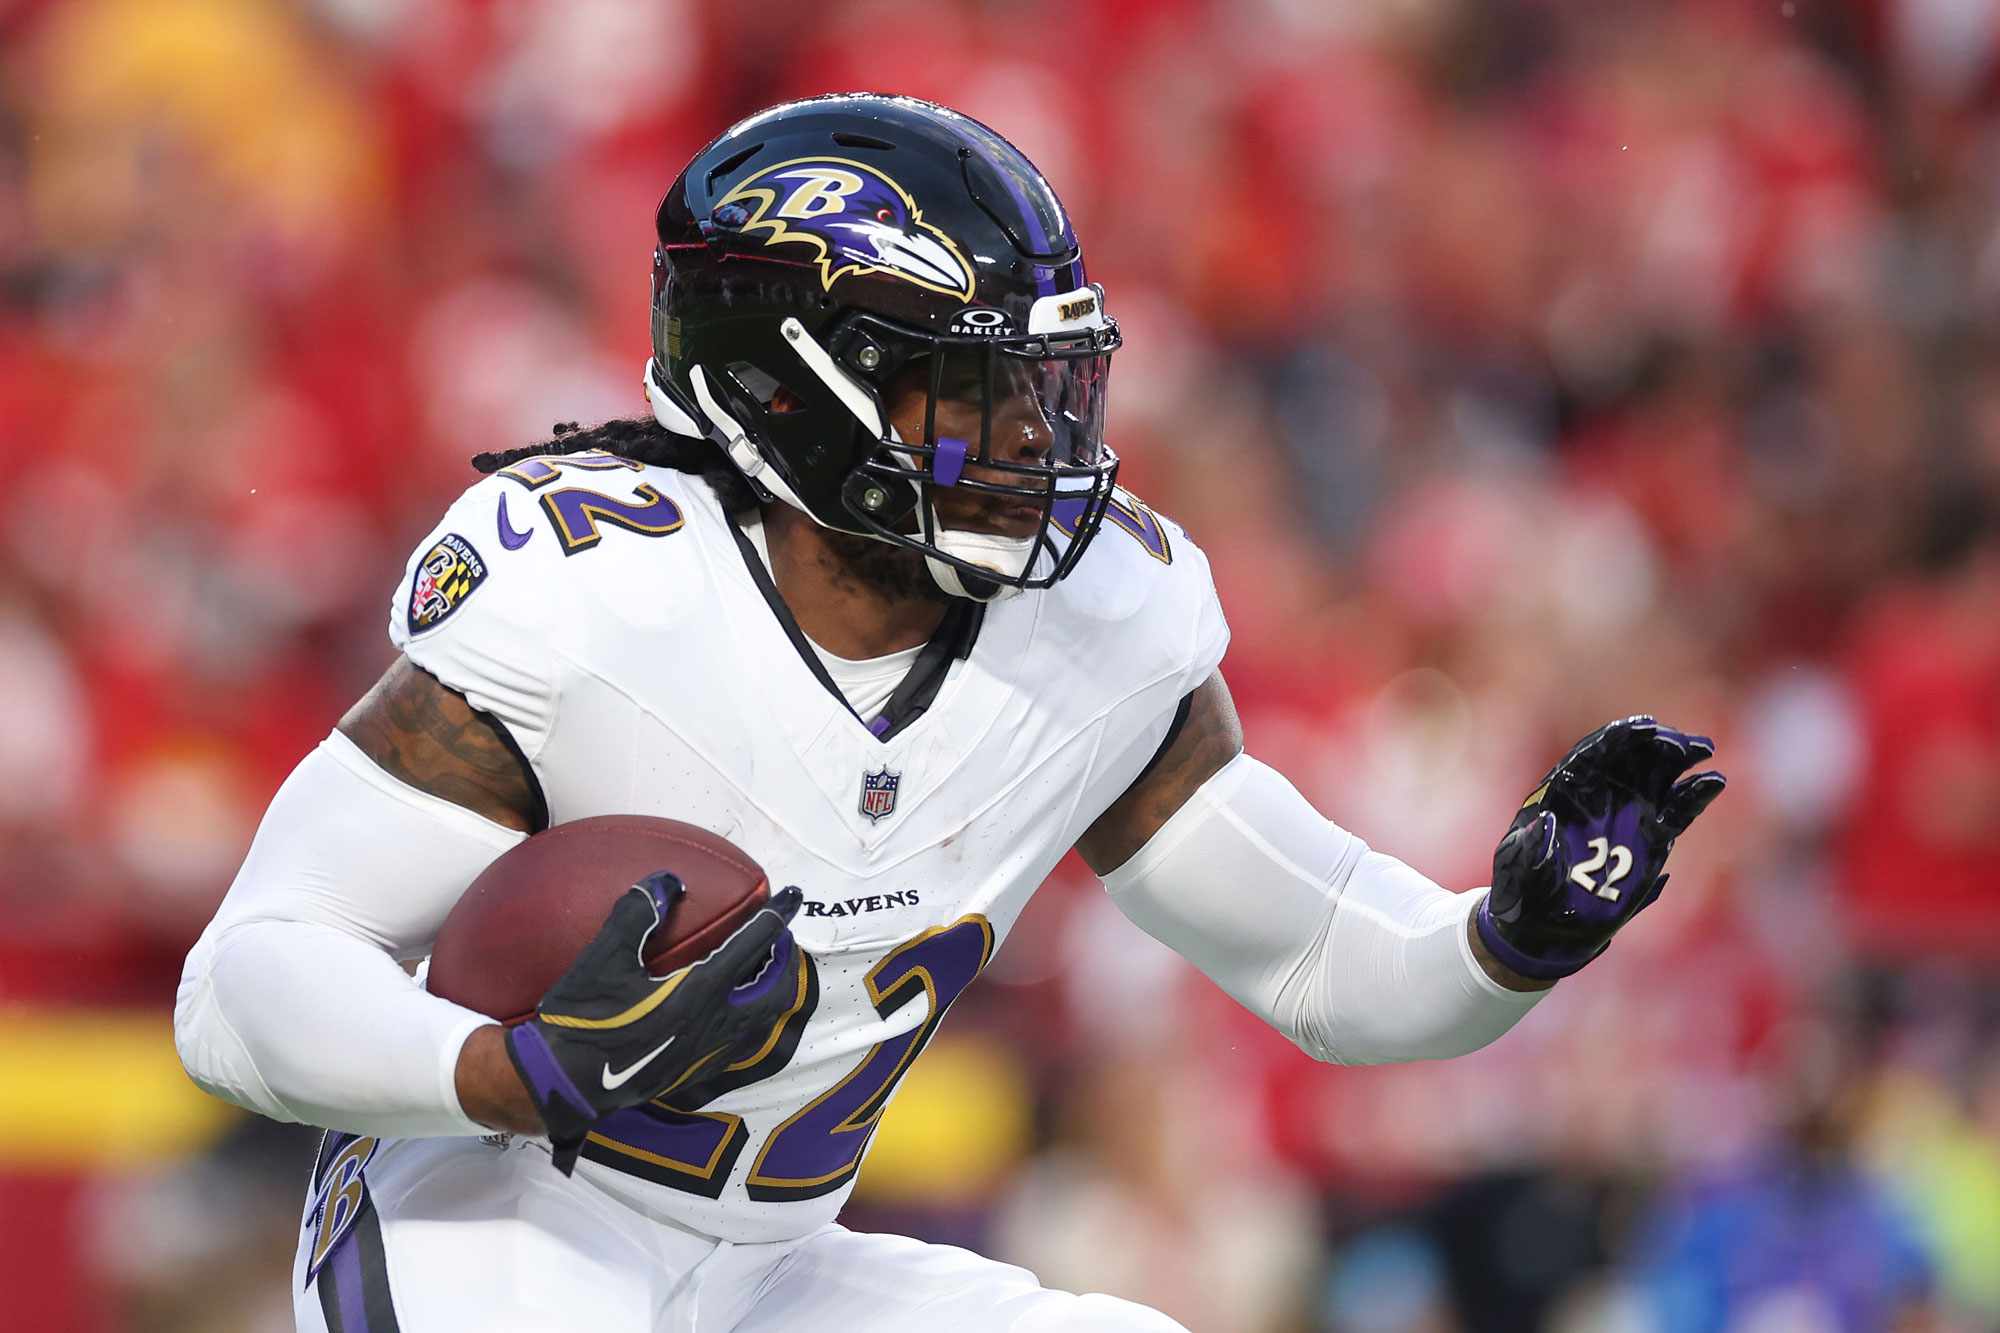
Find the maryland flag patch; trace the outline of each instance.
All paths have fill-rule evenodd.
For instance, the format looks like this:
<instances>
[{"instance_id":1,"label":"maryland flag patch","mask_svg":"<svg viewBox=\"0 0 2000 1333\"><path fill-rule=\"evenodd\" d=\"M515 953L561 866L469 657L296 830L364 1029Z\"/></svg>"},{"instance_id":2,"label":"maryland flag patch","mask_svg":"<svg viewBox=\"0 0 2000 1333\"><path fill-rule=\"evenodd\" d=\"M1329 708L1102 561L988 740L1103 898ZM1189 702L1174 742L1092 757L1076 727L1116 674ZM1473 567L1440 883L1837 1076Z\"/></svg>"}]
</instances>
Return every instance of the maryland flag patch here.
<instances>
[{"instance_id":1,"label":"maryland flag patch","mask_svg":"<svg viewBox=\"0 0 2000 1333\"><path fill-rule=\"evenodd\" d=\"M418 562L407 610L407 627L413 635L436 627L451 615L486 580L488 567L469 541L455 533L447 533Z\"/></svg>"}]
</instances>

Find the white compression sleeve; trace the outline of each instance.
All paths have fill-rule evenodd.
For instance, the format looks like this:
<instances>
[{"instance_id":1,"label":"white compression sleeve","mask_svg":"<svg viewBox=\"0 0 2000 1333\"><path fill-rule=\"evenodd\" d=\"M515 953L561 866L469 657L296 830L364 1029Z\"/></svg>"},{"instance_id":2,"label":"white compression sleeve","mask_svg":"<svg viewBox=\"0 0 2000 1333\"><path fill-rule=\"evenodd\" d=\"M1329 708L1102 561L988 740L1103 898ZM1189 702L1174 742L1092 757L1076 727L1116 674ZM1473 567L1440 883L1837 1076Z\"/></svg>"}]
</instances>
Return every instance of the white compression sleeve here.
<instances>
[{"instance_id":1,"label":"white compression sleeve","mask_svg":"<svg viewBox=\"0 0 2000 1333\"><path fill-rule=\"evenodd\" d=\"M1471 953L1466 923L1481 894L1452 894L1326 820L1278 772L1241 753L1197 790L1132 858L1102 879L1119 909L1146 932L1176 950L1236 999L1318 1059L1347 1065L1451 1057L1479 1049L1509 1030L1546 992L1515 992L1491 980Z\"/></svg>"},{"instance_id":2,"label":"white compression sleeve","mask_svg":"<svg viewBox=\"0 0 2000 1333\"><path fill-rule=\"evenodd\" d=\"M464 1114L455 1091L455 1063L466 1037L491 1019L423 991L397 963L424 955L451 906L486 865L525 837L389 777L338 731L302 761L275 796L229 894L187 959L176 1003L175 1034L181 1059L194 1081L212 1094L275 1119L385 1136L477 1135L490 1131Z\"/></svg>"}]
</instances>

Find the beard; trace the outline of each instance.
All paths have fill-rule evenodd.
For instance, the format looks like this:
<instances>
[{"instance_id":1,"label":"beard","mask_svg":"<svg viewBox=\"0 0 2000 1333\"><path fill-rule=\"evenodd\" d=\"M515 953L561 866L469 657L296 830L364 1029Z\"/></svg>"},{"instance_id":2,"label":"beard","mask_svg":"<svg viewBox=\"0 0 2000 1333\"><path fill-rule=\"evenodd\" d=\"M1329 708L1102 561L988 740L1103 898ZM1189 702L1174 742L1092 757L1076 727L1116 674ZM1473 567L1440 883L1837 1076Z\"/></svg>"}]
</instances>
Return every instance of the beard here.
<instances>
[{"instance_id":1,"label":"beard","mask_svg":"<svg viewBox=\"0 0 2000 1333\"><path fill-rule=\"evenodd\" d=\"M837 579L900 600L915 600L947 605L955 600L933 580L921 553L867 537L823 528L819 535L829 553Z\"/></svg>"}]
</instances>

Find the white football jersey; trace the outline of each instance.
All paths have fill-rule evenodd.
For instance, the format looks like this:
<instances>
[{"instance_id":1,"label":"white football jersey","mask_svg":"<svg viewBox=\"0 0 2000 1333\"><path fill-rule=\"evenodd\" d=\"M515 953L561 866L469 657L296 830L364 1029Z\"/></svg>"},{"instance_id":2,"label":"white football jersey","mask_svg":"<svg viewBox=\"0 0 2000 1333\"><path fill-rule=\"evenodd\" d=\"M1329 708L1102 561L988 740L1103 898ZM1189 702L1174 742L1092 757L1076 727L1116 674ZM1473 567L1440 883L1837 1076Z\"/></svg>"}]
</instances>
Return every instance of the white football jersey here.
<instances>
[{"instance_id":1,"label":"white football jersey","mask_svg":"<svg viewBox=\"0 0 2000 1333\"><path fill-rule=\"evenodd\" d=\"M538 779L552 824L618 812L688 820L738 844L780 884L806 893L792 930L805 955L790 1016L700 1112L649 1105L616 1115L589 1141L579 1171L640 1209L726 1241L761 1242L804 1236L832 1219L845 1201L882 1110L950 1004L988 963L1038 884L1157 753L1181 700L1218 666L1228 637L1205 557L1179 528L1122 492L1088 554L1061 584L991 604L922 715L880 739L809 666L757 558L703 481L686 474L589 453L527 460L472 486L417 549L391 607L391 637L411 660L506 725Z\"/></svg>"}]
</instances>

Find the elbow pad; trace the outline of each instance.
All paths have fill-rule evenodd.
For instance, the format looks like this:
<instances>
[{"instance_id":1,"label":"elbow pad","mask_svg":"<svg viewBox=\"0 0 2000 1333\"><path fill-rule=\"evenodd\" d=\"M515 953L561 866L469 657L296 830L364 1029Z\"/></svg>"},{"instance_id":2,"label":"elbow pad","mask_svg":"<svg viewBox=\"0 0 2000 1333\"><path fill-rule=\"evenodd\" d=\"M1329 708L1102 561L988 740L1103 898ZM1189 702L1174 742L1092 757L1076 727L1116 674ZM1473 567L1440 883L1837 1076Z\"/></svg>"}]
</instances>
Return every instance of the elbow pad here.
<instances>
[{"instance_id":1,"label":"elbow pad","mask_svg":"<svg viewBox=\"0 0 2000 1333\"><path fill-rule=\"evenodd\" d=\"M1232 996L1318 1059L1349 1065L1450 1057L1480 1048L1511 1028L1546 992L1514 992L1491 980L1471 953L1466 924L1482 893L1453 894L1328 821L1280 774L1242 753L1200 787L1131 859L1102 879L1116 904L1141 929L1175 949Z\"/></svg>"},{"instance_id":2,"label":"elbow pad","mask_svg":"<svg viewBox=\"0 0 2000 1333\"><path fill-rule=\"evenodd\" d=\"M488 1131L463 1113L454 1089L457 1057L466 1037L491 1019L423 991L397 963L426 954L446 914L484 866L525 837L391 778L337 731L302 761L280 789L225 900L186 960L175 1007L176 1045L191 1079L210 1093L271 1118L388 1136L471 1135Z\"/></svg>"}]
</instances>

